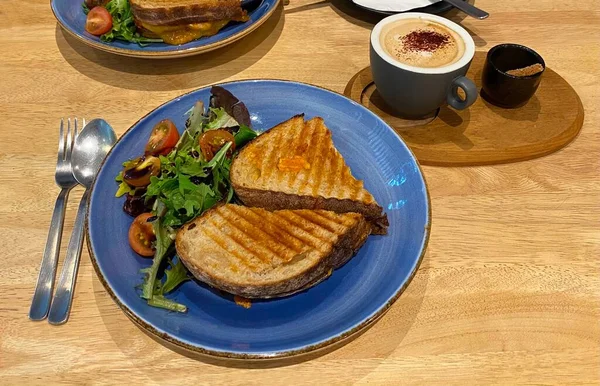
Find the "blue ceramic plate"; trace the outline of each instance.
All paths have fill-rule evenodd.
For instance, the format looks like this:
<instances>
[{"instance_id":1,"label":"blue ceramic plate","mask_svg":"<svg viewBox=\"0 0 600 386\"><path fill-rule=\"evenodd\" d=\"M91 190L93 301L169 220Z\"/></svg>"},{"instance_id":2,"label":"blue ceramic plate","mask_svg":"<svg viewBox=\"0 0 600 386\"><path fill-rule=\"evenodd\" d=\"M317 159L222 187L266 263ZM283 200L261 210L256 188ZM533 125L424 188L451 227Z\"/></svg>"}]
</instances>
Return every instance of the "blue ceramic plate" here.
<instances>
[{"instance_id":1,"label":"blue ceramic plate","mask_svg":"<svg viewBox=\"0 0 600 386\"><path fill-rule=\"evenodd\" d=\"M286 298L254 302L249 310L238 306L231 299L195 282L186 282L170 296L190 308L185 315L150 307L140 298L135 286L141 282L140 269L149 266L150 260L138 256L129 248L127 234L132 218L122 211L123 200L114 197L117 186L114 180L123 162L142 153L152 128L160 120L170 118L181 131L184 126L186 112L199 98L208 104L210 87L199 89L168 102L145 116L124 134L107 157L97 177L91 195L88 216L88 246L97 274L109 293L126 314L150 334L186 349L220 357L252 359L293 356L322 348L346 338L366 327L384 313L399 296L415 274L426 248L430 225L430 206L425 182L415 158L397 134L383 121L364 107L339 94L310 85L279 80L251 80L222 84L248 106L255 130L263 131L299 113L305 113L307 119L319 115L331 131L334 142L357 178L364 180L366 187L387 212L390 224L388 236L370 236L357 255L323 282L306 291Z\"/></svg>"},{"instance_id":2,"label":"blue ceramic plate","mask_svg":"<svg viewBox=\"0 0 600 386\"><path fill-rule=\"evenodd\" d=\"M231 23L222 29L214 36L206 37L181 45L172 45L161 43L153 43L143 47L135 43L121 41L105 42L101 41L99 37L93 36L85 31L86 16L83 12L82 7L83 0L51 0L51 8L58 22L62 28L83 43L107 52L133 57L156 58L168 58L189 56L210 51L222 47L240 39L256 29L274 12L280 0L263 0L257 8L249 12L250 20L243 23Z\"/></svg>"}]
</instances>

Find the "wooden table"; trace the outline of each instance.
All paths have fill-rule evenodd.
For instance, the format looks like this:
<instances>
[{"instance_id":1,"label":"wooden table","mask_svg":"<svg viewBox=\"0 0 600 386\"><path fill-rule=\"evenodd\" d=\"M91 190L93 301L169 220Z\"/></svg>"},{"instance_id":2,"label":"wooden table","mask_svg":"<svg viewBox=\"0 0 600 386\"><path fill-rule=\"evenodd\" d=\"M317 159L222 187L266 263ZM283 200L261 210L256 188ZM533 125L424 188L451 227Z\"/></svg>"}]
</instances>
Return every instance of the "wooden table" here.
<instances>
[{"instance_id":1,"label":"wooden table","mask_svg":"<svg viewBox=\"0 0 600 386\"><path fill-rule=\"evenodd\" d=\"M569 81L581 96L586 115L582 132L574 143L555 154L531 161L490 167L464 168L424 167L433 204L433 226L428 252L412 284L384 318L358 339L329 354L304 363L266 369L224 367L200 362L170 351L138 330L109 298L92 269L88 253L84 250L71 320L67 324L56 328L45 322L30 322L27 315L57 191L53 179L58 121L63 116L105 117L120 135L144 113L185 91L226 80L269 77L304 81L342 92L349 79L368 64L368 35L376 20L343 1L292 0L254 33L235 44L206 55L170 61L133 60L96 51L67 37L56 24L46 0L3 0L0 12L0 109L2 136L0 149L2 198L0 205L1 276L0 283L0 384L102 384L106 383L259 385L447 383L476 384L498 383L591 384L600 382L600 20L598 0L525 2L516 0L476 2L493 16L481 22L453 12L449 16L473 33L478 51L502 42L517 42L533 47L543 55L547 64ZM69 201L63 248L67 244L81 191L77 190Z\"/></svg>"}]
</instances>

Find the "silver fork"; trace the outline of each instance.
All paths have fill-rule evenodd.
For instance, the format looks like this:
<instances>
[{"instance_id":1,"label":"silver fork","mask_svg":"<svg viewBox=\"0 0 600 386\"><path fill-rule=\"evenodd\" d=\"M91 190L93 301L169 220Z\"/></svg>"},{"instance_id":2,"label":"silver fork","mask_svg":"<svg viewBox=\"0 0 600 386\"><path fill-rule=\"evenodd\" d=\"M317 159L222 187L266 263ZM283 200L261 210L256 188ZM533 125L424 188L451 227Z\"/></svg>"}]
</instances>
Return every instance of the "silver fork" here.
<instances>
[{"instance_id":1,"label":"silver fork","mask_svg":"<svg viewBox=\"0 0 600 386\"><path fill-rule=\"evenodd\" d=\"M65 214L66 203L70 190L78 184L73 175L71 165L71 157L74 141L78 134L78 119L74 118L73 130L71 124L71 119L68 117L66 137L64 133L64 119L61 119L59 131L59 139L58 156L55 177L55 181L61 190L56 200L44 253L41 263L38 279L29 314L30 320L44 320L48 314L51 302L59 254ZM83 128L85 125L85 119L83 119Z\"/></svg>"}]
</instances>

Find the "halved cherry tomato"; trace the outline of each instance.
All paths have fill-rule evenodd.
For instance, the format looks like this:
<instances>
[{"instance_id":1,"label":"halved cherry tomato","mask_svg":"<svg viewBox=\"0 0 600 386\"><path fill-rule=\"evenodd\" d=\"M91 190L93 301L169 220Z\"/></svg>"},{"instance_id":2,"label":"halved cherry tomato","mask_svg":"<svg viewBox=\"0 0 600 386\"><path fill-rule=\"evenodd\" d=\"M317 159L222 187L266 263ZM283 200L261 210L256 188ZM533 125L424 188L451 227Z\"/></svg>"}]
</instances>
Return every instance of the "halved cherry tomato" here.
<instances>
[{"instance_id":1,"label":"halved cherry tomato","mask_svg":"<svg viewBox=\"0 0 600 386\"><path fill-rule=\"evenodd\" d=\"M153 229L152 223L147 221L151 217L153 216L152 213L143 213L135 218L129 229L128 237L131 248L141 256L150 257L154 255L154 250L151 243L156 239Z\"/></svg>"},{"instance_id":2,"label":"halved cherry tomato","mask_svg":"<svg viewBox=\"0 0 600 386\"><path fill-rule=\"evenodd\" d=\"M125 168L123 172L123 180L129 185L135 187L144 187L150 184L150 178L153 176L158 176L160 172L161 163L159 158L152 156L144 156L131 161Z\"/></svg>"},{"instance_id":3,"label":"halved cherry tomato","mask_svg":"<svg viewBox=\"0 0 600 386\"><path fill-rule=\"evenodd\" d=\"M96 6L90 10L87 16L86 23L85 27L86 31L93 35L99 36L109 32L112 28L113 23L111 14L107 10L106 8L100 6Z\"/></svg>"},{"instance_id":4,"label":"halved cherry tomato","mask_svg":"<svg viewBox=\"0 0 600 386\"><path fill-rule=\"evenodd\" d=\"M159 122L153 129L145 149L145 155L167 155L176 145L179 139L179 134L176 127L172 121L166 119Z\"/></svg>"},{"instance_id":5,"label":"halved cherry tomato","mask_svg":"<svg viewBox=\"0 0 600 386\"><path fill-rule=\"evenodd\" d=\"M214 156L226 143L231 142L231 145L227 153L227 156L231 157L235 149L235 139L233 135L226 130L219 129L217 130L211 130L204 133L200 136L199 143L201 151L206 161L210 161Z\"/></svg>"}]
</instances>

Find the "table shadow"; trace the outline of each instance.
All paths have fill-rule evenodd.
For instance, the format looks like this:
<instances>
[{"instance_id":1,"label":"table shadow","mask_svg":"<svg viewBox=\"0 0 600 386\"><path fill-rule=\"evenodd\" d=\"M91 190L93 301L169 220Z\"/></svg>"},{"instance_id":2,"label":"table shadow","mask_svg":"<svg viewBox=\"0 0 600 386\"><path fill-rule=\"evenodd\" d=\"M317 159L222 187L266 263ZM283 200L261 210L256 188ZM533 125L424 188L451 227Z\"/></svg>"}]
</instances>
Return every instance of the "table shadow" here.
<instances>
[{"instance_id":1,"label":"table shadow","mask_svg":"<svg viewBox=\"0 0 600 386\"><path fill-rule=\"evenodd\" d=\"M164 340L142 328L134 322L129 322L104 289L94 270L92 280L96 304L104 325L115 344L134 366L145 366L148 360L145 354L156 350L153 340L169 349L188 358L212 365L233 368L260 369L275 368L302 364L310 360L319 360L320 356L327 360L346 360L363 358L364 352L376 352L376 358L369 358L361 368L361 373L357 377L364 377L378 366L398 348L414 323L421 308L429 279L428 253L426 253L421 265L410 284L395 303L378 321L347 339L317 351L290 358L261 360L245 360L221 358L204 355L189 351ZM157 353L164 360L175 359L166 352ZM142 339L137 328L138 328L152 339ZM152 373L146 374L151 379ZM378 328L370 328L376 324ZM362 335L362 339L354 339Z\"/></svg>"},{"instance_id":2,"label":"table shadow","mask_svg":"<svg viewBox=\"0 0 600 386\"><path fill-rule=\"evenodd\" d=\"M189 57L157 60L127 57L106 52L96 49L78 41L57 25L56 30L56 40L60 53L69 64L82 74L94 80L114 87L146 91L163 91L195 88L215 83L228 78L246 69L258 61L272 49L281 34L285 21L283 6L279 5L271 17L261 26L244 38L227 46L210 52Z\"/></svg>"},{"instance_id":3,"label":"table shadow","mask_svg":"<svg viewBox=\"0 0 600 386\"><path fill-rule=\"evenodd\" d=\"M541 105L536 95L534 95L527 101L515 107L502 107L495 104L485 92L482 88L480 95L483 102L489 109L493 113L507 120L518 121L524 121L537 122L541 109ZM526 109L522 107L527 106Z\"/></svg>"}]
</instances>

